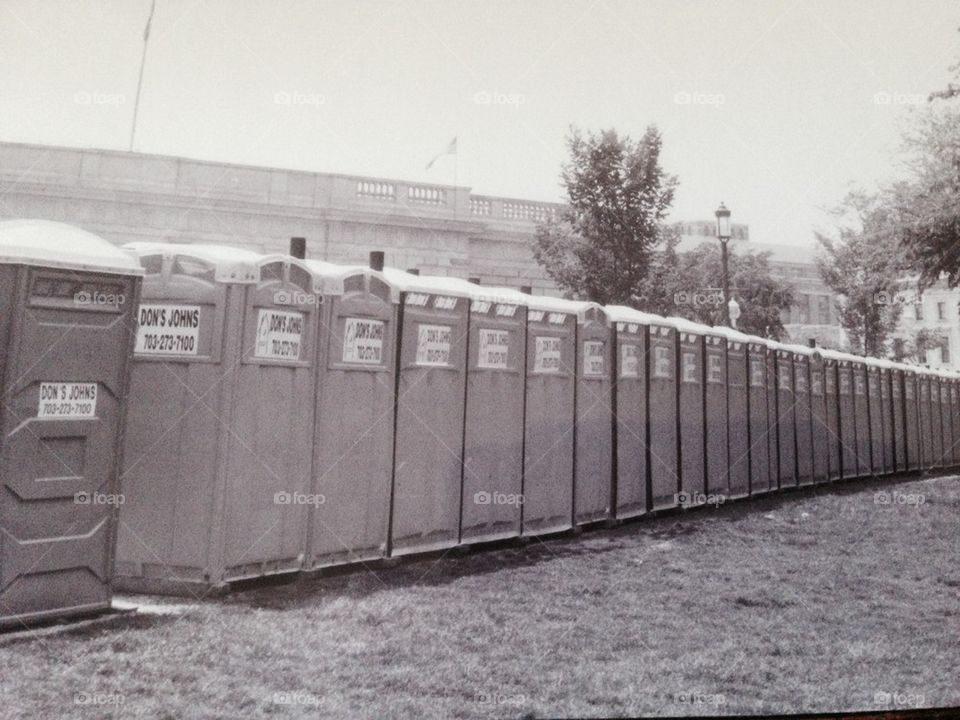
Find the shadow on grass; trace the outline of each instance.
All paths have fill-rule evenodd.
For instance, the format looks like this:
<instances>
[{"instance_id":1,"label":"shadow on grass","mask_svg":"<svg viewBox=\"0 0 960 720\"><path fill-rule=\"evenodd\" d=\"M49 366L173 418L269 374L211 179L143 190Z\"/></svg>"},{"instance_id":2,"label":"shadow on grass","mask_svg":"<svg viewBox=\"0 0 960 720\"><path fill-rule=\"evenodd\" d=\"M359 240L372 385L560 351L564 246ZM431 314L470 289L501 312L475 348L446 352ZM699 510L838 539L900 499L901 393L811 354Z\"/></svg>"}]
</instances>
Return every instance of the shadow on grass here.
<instances>
[{"instance_id":1,"label":"shadow on grass","mask_svg":"<svg viewBox=\"0 0 960 720\"><path fill-rule=\"evenodd\" d=\"M798 501L814 497L847 496L922 480L949 477L952 473L946 471L936 474L913 473L891 476L863 478L790 488L753 498L745 498L721 505L669 510L633 518L613 527L605 527L601 522L585 529L547 536L531 537L456 547L444 551L404 557L400 560L379 561L324 569L318 572L261 579L234 584L232 593L214 601L229 606L240 605L258 609L290 609L313 603L320 599L361 598L408 587L440 587L468 577L533 566L562 559L587 555L596 556L623 548L627 540L641 536L660 542L699 533L707 522L739 523L746 517L788 508Z\"/></svg>"}]
</instances>

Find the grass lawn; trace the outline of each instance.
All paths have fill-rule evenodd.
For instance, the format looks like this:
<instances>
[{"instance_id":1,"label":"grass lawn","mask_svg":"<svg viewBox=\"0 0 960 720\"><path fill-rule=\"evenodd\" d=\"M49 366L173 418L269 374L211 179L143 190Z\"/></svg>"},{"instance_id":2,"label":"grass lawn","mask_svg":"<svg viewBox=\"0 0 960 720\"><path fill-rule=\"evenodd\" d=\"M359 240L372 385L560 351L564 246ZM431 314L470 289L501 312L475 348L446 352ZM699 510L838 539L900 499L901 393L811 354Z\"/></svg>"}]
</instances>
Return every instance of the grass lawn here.
<instances>
[{"instance_id":1,"label":"grass lawn","mask_svg":"<svg viewBox=\"0 0 960 720\"><path fill-rule=\"evenodd\" d=\"M0 639L0 717L268 718L293 717L433 718L747 714L960 705L960 479L953 477L853 483L654 519L519 547L408 562L397 567L258 588L202 603L137 597L139 603L185 605L180 613L127 616L96 626L44 636ZM899 495L901 502L877 503L877 492Z\"/></svg>"}]
</instances>

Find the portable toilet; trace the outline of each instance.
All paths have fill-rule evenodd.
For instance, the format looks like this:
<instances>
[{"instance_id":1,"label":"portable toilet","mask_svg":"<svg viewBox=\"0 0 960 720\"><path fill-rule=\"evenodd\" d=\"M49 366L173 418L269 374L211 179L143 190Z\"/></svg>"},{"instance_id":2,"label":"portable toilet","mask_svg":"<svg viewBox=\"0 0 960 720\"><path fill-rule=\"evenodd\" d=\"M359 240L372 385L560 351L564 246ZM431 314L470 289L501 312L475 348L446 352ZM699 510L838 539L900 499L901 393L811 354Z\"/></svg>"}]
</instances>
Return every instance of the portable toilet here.
<instances>
[{"instance_id":1,"label":"portable toilet","mask_svg":"<svg viewBox=\"0 0 960 720\"><path fill-rule=\"evenodd\" d=\"M909 471L921 470L923 466L923 443L921 439L920 408L920 376L915 366L908 366L904 365L902 373L904 386L903 400L904 406L904 420L906 444L906 464Z\"/></svg>"},{"instance_id":2,"label":"portable toilet","mask_svg":"<svg viewBox=\"0 0 960 720\"><path fill-rule=\"evenodd\" d=\"M867 367L863 357L854 357L851 361L851 372L853 381L854 419L856 426L856 444L855 448L857 463L856 477L865 477L871 475L871 452L869 410L867 390Z\"/></svg>"},{"instance_id":3,"label":"portable toilet","mask_svg":"<svg viewBox=\"0 0 960 720\"><path fill-rule=\"evenodd\" d=\"M931 407L931 383L929 370L918 368L919 402L920 429L921 435L921 469L926 470L931 469L934 465L933 425Z\"/></svg>"},{"instance_id":4,"label":"portable toilet","mask_svg":"<svg viewBox=\"0 0 960 720\"><path fill-rule=\"evenodd\" d=\"M521 531L523 495L524 392L526 353L526 296L515 290L483 287L465 283L464 290L470 293L470 313L467 345L468 367L465 409L463 487L461 518L461 543L491 541L520 536Z\"/></svg>"},{"instance_id":5,"label":"portable toilet","mask_svg":"<svg viewBox=\"0 0 960 720\"><path fill-rule=\"evenodd\" d=\"M879 366L881 427L883 441L882 464L882 473L887 474L894 473L895 442L893 424L893 403L891 390L893 363L883 359L876 359L875 363Z\"/></svg>"},{"instance_id":6,"label":"portable toilet","mask_svg":"<svg viewBox=\"0 0 960 720\"><path fill-rule=\"evenodd\" d=\"M857 426L853 393L854 375L852 364L855 358L846 354L838 353L838 372L840 435L840 441L842 453L841 462L841 473L844 480L852 479L858 475L857 443Z\"/></svg>"},{"instance_id":7,"label":"portable toilet","mask_svg":"<svg viewBox=\"0 0 960 720\"><path fill-rule=\"evenodd\" d=\"M811 485L814 481L813 456L812 417L810 385L810 357L813 351L804 346L794 345L789 347L793 352L795 403L795 425L797 454L796 459L798 485Z\"/></svg>"},{"instance_id":8,"label":"portable toilet","mask_svg":"<svg viewBox=\"0 0 960 720\"><path fill-rule=\"evenodd\" d=\"M575 426L577 316L581 306L575 302L539 296L530 296L527 302L526 379L525 404L522 527L522 535L536 535L562 531L572 528L575 439Z\"/></svg>"},{"instance_id":9,"label":"portable toilet","mask_svg":"<svg viewBox=\"0 0 960 720\"><path fill-rule=\"evenodd\" d=\"M574 522L579 526L611 518L613 470L612 368L610 323L602 306L595 303L584 303L578 313L576 393Z\"/></svg>"},{"instance_id":10,"label":"portable toilet","mask_svg":"<svg viewBox=\"0 0 960 720\"><path fill-rule=\"evenodd\" d=\"M139 309L122 480L126 501L122 508L117 561L118 585L130 589L180 594L194 592L191 587L222 587L233 581L303 569L310 509L318 499L311 494L314 404L316 313L322 296L311 272L301 261L283 255L263 255L228 247L161 243L133 243L126 246L147 271Z\"/></svg>"},{"instance_id":11,"label":"portable toilet","mask_svg":"<svg viewBox=\"0 0 960 720\"><path fill-rule=\"evenodd\" d=\"M415 275L386 267L384 273L389 283L401 292L398 325L399 334L396 394L396 422L394 451L390 554L396 556L448 548L459 544L460 534L462 457L466 384L466 355L470 294L461 279Z\"/></svg>"},{"instance_id":12,"label":"portable toilet","mask_svg":"<svg viewBox=\"0 0 960 720\"><path fill-rule=\"evenodd\" d=\"M324 502L313 504L306 564L307 569L385 557L388 545L394 427L397 314L399 293L380 272L361 266L345 266L307 259L306 265L322 285L323 302L318 313L318 346L316 368L316 410L312 493Z\"/></svg>"},{"instance_id":13,"label":"portable toilet","mask_svg":"<svg viewBox=\"0 0 960 720\"><path fill-rule=\"evenodd\" d=\"M118 478L136 308L142 270L134 260L104 239L73 226L40 220L0 221L0 336L6 349L0 358L3 388L0 513L0 628L17 629L36 622L99 612L110 608L117 510L124 500Z\"/></svg>"},{"instance_id":14,"label":"portable toilet","mask_svg":"<svg viewBox=\"0 0 960 720\"><path fill-rule=\"evenodd\" d=\"M675 325L667 319L652 316L648 328L649 367L648 380L649 453L648 458L650 485L651 509L658 510L676 506L680 489L678 399L677 371L679 366L677 331Z\"/></svg>"},{"instance_id":15,"label":"portable toilet","mask_svg":"<svg viewBox=\"0 0 960 720\"><path fill-rule=\"evenodd\" d=\"M726 425L724 434L727 440L726 456L728 467L723 469L728 481L721 492L731 498L741 498L750 494L750 460L754 447L754 439L751 435L748 378L748 346L753 338L730 328L720 327L712 329L723 335L725 342L714 340L708 335L708 369L707 386L708 392L719 385L720 389L726 393L726 414L721 413L707 401L708 441L710 436L710 428L714 426L720 417L725 417ZM708 473L708 491L714 493L712 482L717 472L721 472L714 454L708 454L708 470L710 466L710 460L714 458L716 470ZM716 356L716 350L725 351L725 357L719 361L711 359ZM717 372L718 368L725 370L722 374Z\"/></svg>"},{"instance_id":16,"label":"portable toilet","mask_svg":"<svg viewBox=\"0 0 960 720\"><path fill-rule=\"evenodd\" d=\"M881 368L875 358L867 358L866 362L869 418L870 436L871 440L870 451L872 473L876 476L883 474L884 470L883 412L883 402L881 386Z\"/></svg>"},{"instance_id":17,"label":"portable toilet","mask_svg":"<svg viewBox=\"0 0 960 720\"><path fill-rule=\"evenodd\" d=\"M836 481L842 478L841 463L842 455L838 379L838 358L836 353L826 350L821 350L820 354L823 360L823 370L825 405L826 431L826 452L829 481Z\"/></svg>"},{"instance_id":18,"label":"portable toilet","mask_svg":"<svg viewBox=\"0 0 960 720\"><path fill-rule=\"evenodd\" d=\"M647 369L646 358L648 353L646 347L649 315L625 306L605 306L613 334L613 355L616 364L612 398L613 402L615 462L614 487L614 516L620 520L646 514L648 504L647 485L647 396L646 387Z\"/></svg>"},{"instance_id":19,"label":"portable toilet","mask_svg":"<svg viewBox=\"0 0 960 720\"><path fill-rule=\"evenodd\" d=\"M749 369L749 433L751 450L750 455L750 486L751 494L756 495L766 493L776 487L775 475L771 471L771 465L769 449L769 437L771 433L771 421L768 415L768 377L766 356L768 349L766 343L757 337L750 337L747 346Z\"/></svg>"},{"instance_id":20,"label":"portable toilet","mask_svg":"<svg viewBox=\"0 0 960 720\"><path fill-rule=\"evenodd\" d=\"M780 488L793 487L797 485L796 422L796 399L794 387L794 352L788 345L771 341L776 354L778 410L777 415L779 460L778 483Z\"/></svg>"},{"instance_id":21,"label":"portable toilet","mask_svg":"<svg viewBox=\"0 0 960 720\"><path fill-rule=\"evenodd\" d=\"M706 438L708 431L706 423L705 372L704 350L705 332L710 329L682 318L666 318L676 328L679 351L679 374L678 397L679 409L680 487L679 504L688 507L706 502ZM726 388L720 385L723 397L723 416L710 415L710 434L722 439L723 455L723 470L717 481L726 486ZM710 339L725 342L722 336L713 333Z\"/></svg>"},{"instance_id":22,"label":"portable toilet","mask_svg":"<svg viewBox=\"0 0 960 720\"><path fill-rule=\"evenodd\" d=\"M835 400L835 393L828 396L825 389L825 363L822 354L818 351L814 351L809 357L810 371L810 402L813 464L813 481L818 484L829 481L830 441L830 432L827 409L828 397Z\"/></svg>"},{"instance_id":23,"label":"portable toilet","mask_svg":"<svg viewBox=\"0 0 960 720\"><path fill-rule=\"evenodd\" d=\"M890 362L890 370L891 422L894 460L892 468L894 472L907 472L907 432L905 426L904 381L905 370L902 364Z\"/></svg>"},{"instance_id":24,"label":"portable toilet","mask_svg":"<svg viewBox=\"0 0 960 720\"><path fill-rule=\"evenodd\" d=\"M950 410L951 424L951 459L953 465L960 465L960 381L954 373L950 381L950 402L951 406Z\"/></svg>"},{"instance_id":25,"label":"portable toilet","mask_svg":"<svg viewBox=\"0 0 960 720\"><path fill-rule=\"evenodd\" d=\"M765 339L766 350L768 409L768 430L767 435L770 466L770 491L780 489L780 457L779 388L779 379L777 365L777 357L776 342Z\"/></svg>"},{"instance_id":26,"label":"portable toilet","mask_svg":"<svg viewBox=\"0 0 960 720\"><path fill-rule=\"evenodd\" d=\"M940 468L944 466L943 452L944 454L942 423L940 385L940 373L931 369L929 373L930 391L930 413L932 444L932 468Z\"/></svg>"}]
</instances>

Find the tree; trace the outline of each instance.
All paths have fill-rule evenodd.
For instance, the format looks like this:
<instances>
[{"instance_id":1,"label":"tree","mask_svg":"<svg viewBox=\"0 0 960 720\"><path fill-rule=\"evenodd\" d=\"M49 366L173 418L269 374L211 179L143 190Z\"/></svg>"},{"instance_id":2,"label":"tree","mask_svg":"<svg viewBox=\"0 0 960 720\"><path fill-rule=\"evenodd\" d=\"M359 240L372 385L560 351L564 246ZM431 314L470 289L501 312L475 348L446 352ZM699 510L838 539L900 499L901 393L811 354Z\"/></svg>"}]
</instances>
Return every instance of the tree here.
<instances>
[{"instance_id":1,"label":"tree","mask_svg":"<svg viewBox=\"0 0 960 720\"><path fill-rule=\"evenodd\" d=\"M824 281L838 296L837 307L840 321L855 352L876 356L885 356L887 339L896 328L903 307L897 296L905 266L905 256L898 239L895 216L885 196L855 192L850 194L833 213L839 220L835 238L816 233L821 250L816 259L818 270Z\"/></svg>"},{"instance_id":2,"label":"tree","mask_svg":"<svg viewBox=\"0 0 960 720\"><path fill-rule=\"evenodd\" d=\"M919 272L921 289L928 287L945 275L949 287L960 285L960 99L936 101L917 115L915 127L904 137L904 149L907 154L907 168L910 172L910 179L893 185L890 191L890 207L902 245L907 252L910 264Z\"/></svg>"},{"instance_id":3,"label":"tree","mask_svg":"<svg viewBox=\"0 0 960 720\"><path fill-rule=\"evenodd\" d=\"M794 292L791 286L773 276L769 264L769 253L736 252L729 246L728 254L731 294L741 306L742 312L736 327L743 332L773 339L782 339L785 333L781 318L781 312L789 309L794 303ZM690 251L679 254L675 268L676 278L671 286L675 288L670 315L677 315L708 325L723 325L724 321L721 250L718 243L705 242Z\"/></svg>"},{"instance_id":4,"label":"tree","mask_svg":"<svg viewBox=\"0 0 960 720\"><path fill-rule=\"evenodd\" d=\"M561 179L569 201L559 216L539 225L536 230L533 247L534 257L561 289L603 304L628 304L636 301L650 272L656 245L665 239L661 226L673 200L677 179L664 171L660 164L662 138L657 128L651 125L637 143L611 129L596 133L584 133L572 127L567 139L570 159L562 168Z\"/></svg>"}]
</instances>

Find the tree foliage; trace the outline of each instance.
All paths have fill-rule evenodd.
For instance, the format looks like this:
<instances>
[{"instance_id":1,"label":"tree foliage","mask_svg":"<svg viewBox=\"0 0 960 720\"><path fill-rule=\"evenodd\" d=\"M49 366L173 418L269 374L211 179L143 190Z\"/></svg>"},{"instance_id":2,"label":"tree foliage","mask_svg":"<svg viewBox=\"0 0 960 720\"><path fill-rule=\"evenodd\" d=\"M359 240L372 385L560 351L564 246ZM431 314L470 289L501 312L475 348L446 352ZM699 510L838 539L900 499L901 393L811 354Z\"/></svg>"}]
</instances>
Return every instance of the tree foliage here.
<instances>
[{"instance_id":1,"label":"tree foliage","mask_svg":"<svg viewBox=\"0 0 960 720\"><path fill-rule=\"evenodd\" d=\"M741 314L736 327L746 333L774 339L782 339L785 333L780 314L793 306L795 295L792 287L772 274L769 264L769 253L735 252L731 245L728 249L728 264L731 294L741 307ZM679 254L671 287L675 288L671 313L708 325L723 325L725 317L722 290L722 256L718 242L705 242L690 251Z\"/></svg>"},{"instance_id":2,"label":"tree foliage","mask_svg":"<svg viewBox=\"0 0 960 720\"><path fill-rule=\"evenodd\" d=\"M660 164L662 138L656 127L650 126L638 142L611 129L591 134L572 127L567 139L571 159L563 165L561 177L569 201L559 216L538 225L533 246L534 256L560 288L577 296L605 304L630 304L636 302L653 267L655 247L666 241L662 225L673 200L677 179L664 171Z\"/></svg>"},{"instance_id":3,"label":"tree foliage","mask_svg":"<svg viewBox=\"0 0 960 720\"><path fill-rule=\"evenodd\" d=\"M897 294L906 265L905 255L899 242L895 211L891 210L886 196L857 192L849 194L841 205L834 211L838 224L835 238L817 233L820 250L816 259L817 268L823 280L837 295L837 309L841 323L855 352L877 356L886 355L886 341L896 328L902 309Z\"/></svg>"}]
</instances>

